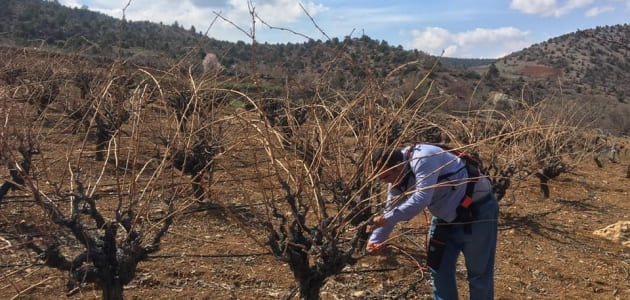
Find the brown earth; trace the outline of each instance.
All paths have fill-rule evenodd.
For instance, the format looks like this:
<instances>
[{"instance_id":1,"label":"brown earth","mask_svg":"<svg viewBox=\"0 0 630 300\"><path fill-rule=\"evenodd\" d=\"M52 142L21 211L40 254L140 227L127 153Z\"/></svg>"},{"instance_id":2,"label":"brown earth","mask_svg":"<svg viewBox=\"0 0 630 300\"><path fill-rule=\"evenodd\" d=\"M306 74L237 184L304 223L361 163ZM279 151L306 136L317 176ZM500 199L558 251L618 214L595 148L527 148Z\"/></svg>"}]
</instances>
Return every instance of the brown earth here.
<instances>
[{"instance_id":1,"label":"brown earth","mask_svg":"<svg viewBox=\"0 0 630 300\"><path fill-rule=\"evenodd\" d=\"M542 199L535 181L521 182L502 200L496 266L496 299L630 299L630 248L593 235L593 231L620 221L630 220L629 180L624 174L630 159L625 156L621 163L609 163L600 169L590 161L572 174L566 174L552 181L550 199ZM220 209L210 209L179 217L163 241L162 249L148 261L139 264L135 280L124 289L128 299L282 299L293 289L294 283L288 266L272 257L267 250L254 244ZM397 228L398 238L393 242L396 247L378 256L367 256L327 282L321 293L322 299L377 299L387 296L409 299L430 299L430 285L427 272L417 267L423 263L426 223L423 215ZM65 299L66 274L47 268L14 240L5 239L1 249L0 298L10 299L18 295L24 299ZM20 220L42 218L41 213L32 204L20 202L29 198L16 191L8 197L0 210L0 236L9 237ZM82 299L100 298L100 292L87 288L69 298ZM465 268L460 264L458 271L460 294L466 299Z\"/></svg>"},{"instance_id":2,"label":"brown earth","mask_svg":"<svg viewBox=\"0 0 630 300\"><path fill-rule=\"evenodd\" d=\"M516 72L531 78L553 78L559 76L561 72L551 67L540 65L525 65Z\"/></svg>"}]
</instances>

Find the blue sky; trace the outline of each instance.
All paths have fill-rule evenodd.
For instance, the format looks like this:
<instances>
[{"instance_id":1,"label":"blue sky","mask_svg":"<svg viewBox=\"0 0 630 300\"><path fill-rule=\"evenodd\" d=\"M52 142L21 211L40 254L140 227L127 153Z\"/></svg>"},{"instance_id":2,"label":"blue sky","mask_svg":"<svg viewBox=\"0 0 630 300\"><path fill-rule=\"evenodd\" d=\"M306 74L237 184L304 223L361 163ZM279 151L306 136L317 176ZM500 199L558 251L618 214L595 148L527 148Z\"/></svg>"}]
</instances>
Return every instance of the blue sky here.
<instances>
[{"instance_id":1,"label":"blue sky","mask_svg":"<svg viewBox=\"0 0 630 300\"><path fill-rule=\"evenodd\" d=\"M251 42L251 38L242 31L252 33L252 18L249 12L248 3L252 4L258 17L255 27L256 40L260 43L299 43L307 40L304 36L321 40L337 37L341 40L346 36L360 37L363 33L376 40L383 40L394 46L400 45L406 49L416 49L432 54L464 58L497 58L551 38L575 31L600 26L630 23L630 0L462 0L458 1L438 0L431 1L411 0L394 1L322 0L299 1L289 0L122 0L58 0L61 4L72 7L86 6L90 9L120 18L126 5L125 16L128 20L160 22L171 24L176 21L185 28L195 27L197 31L207 32L208 36L221 40ZM260 21L272 26L289 30L271 29ZM217 18L218 13L224 18Z\"/></svg>"}]
</instances>

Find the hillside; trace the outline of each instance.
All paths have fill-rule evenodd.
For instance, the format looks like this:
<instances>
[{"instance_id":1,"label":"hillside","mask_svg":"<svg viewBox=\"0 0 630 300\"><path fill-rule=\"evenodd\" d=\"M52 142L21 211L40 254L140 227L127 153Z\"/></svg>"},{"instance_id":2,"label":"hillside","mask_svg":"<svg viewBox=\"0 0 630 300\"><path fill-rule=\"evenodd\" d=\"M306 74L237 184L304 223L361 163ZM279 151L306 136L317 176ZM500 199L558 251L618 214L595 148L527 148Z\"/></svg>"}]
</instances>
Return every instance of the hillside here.
<instances>
[{"instance_id":1,"label":"hillside","mask_svg":"<svg viewBox=\"0 0 630 300\"><path fill-rule=\"evenodd\" d=\"M560 75L563 82L567 82L570 88L581 91L595 90L605 95L616 98L621 102L626 102L630 91L630 86L619 84L630 80L630 62L627 57L630 52L630 25L615 25L583 30L557 37L509 55L496 64L513 74L517 74L532 78L553 78ZM529 69L523 65L539 65L542 72L536 72L534 68Z\"/></svg>"},{"instance_id":2,"label":"hillside","mask_svg":"<svg viewBox=\"0 0 630 300\"><path fill-rule=\"evenodd\" d=\"M551 39L495 61L485 60L444 58L434 67L437 58L418 51L409 51L366 36L338 38L294 44L253 44L249 41L234 43L215 40L204 36L195 28L185 29L176 23L169 25L140 22L122 21L86 9L68 8L51 1L31 0L7 0L8 9L0 11L0 41L6 45L44 47L48 49L113 61L119 56L129 64L164 69L178 62L187 61L200 70L200 62L207 53L216 54L226 73L250 82L261 82L280 92L287 84L296 87L293 101L301 102L313 95L313 81L325 80L328 86L337 91L331 93L356 94L372 82L380 82L382 97L388 101L400 101L408 96L419 97L428 87L422 87L411 94L418 82L430 71L433 91L440 96L440 109L452 113L476 109L516 109L525 105L532 105L550 97L560 105L578 106L583 113L576 117L583 125L619 135L630 135L630 120L624 116L630 115L630 85L628 45L630 25L621 25L584 30ZM269 97L280 97L279 93L271 93ZM494 72L489 72L489 63Z\"/></svg>"},{"instance_id":3,"label":"hillside","mask_svg":"<svg viewBox=\"0 0 630 300\"><path fill-rule=\"evenodd\" d=\"M630 78L630 25L624 25L608 26L578 31L551 39L545 42L533 45L521 51L513 53L497 61L496 66L504 77L515 78L535 85L548 95L555 94L565 99L572 100L584 107L586 122L595 122L600 128L614 133L628 135L630 126L627 116L630 115L630 85L626 84ZM596 117L588 118L588 113Z\"/></svg>"}]
</instances>

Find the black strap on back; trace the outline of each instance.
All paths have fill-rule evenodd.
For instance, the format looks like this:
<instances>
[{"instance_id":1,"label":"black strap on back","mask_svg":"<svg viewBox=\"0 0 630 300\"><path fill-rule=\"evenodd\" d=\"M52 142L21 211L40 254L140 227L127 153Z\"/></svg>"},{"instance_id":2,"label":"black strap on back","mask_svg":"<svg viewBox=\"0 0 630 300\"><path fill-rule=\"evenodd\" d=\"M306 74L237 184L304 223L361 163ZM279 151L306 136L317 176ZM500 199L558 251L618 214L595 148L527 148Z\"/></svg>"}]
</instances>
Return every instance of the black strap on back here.
<instances>
[{"instance_id":1,"label":"black strap on back","mask_svg":"<svg viewBox=\"0 0 630 300\"><path fill-rule=\"evenodd\" d=\"M472 197L476 183L482 174L481 169L481 163L479 159L465 152L454 150L444 145L430 144L442 148L443 150L452 154L459 158L463 161L464 166L456 171L443 174L438 177L438 182L444 181L453 175L459 172L463 169L467 169L468 176L465 194L456 210L457 216L456 222L466 223L464 225L464 230L465 234L472 234L472 228L471 223L474 219L473 211L471 207L472 203ZM416 148L415 144L409 148L405 153L409 164L408 166L411 172L411 167L410 163L413 152Z\"/></svg>"}]
</instances>

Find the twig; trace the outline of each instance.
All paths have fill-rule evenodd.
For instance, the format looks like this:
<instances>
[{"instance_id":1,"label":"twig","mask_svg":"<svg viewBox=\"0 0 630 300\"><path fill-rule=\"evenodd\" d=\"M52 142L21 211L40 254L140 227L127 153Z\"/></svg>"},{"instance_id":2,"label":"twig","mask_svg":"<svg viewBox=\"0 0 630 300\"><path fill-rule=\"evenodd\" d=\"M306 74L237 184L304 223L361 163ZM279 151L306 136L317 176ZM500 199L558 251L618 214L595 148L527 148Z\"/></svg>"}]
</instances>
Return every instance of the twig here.
<instances>
[{"instance_id":1,"label":"twig","mask_svg":"<svg viewBox=\"0 0 630 300\"><path fill-rule=\"evenodd\" d=\"M316 28L329 40L331 39L318 25L314 20L311 15L310 15L306 9L302 4L303 3L299 3L300 6L305 13L309 18Z\"/></svg>"},{"instance_id":2,"label":"twig","mask_svg":"<svg viewBox=\"0 0 630 300\"><path fill-rule=\"evenodd\" d=\"M9 241L5 239L1 236L0 235L0 240L6 243L7 245L7 246L0 248L0 250L4 250L10 248L12 245Z\"/></svg>"},{"instance_id":3,"label":"twig","mask_svg":"<svg viewBox=\"0 0 630 300\"><path fill-rule=\"evenodd\" d=\"M183 255L175 254L151 255L148 256L148 259L156 259L177 258L187 257L192 258L225 258L240 257L244 257L267 256L273 254L269 252L264 252L262 253L254 253L232 254L187 254Z\"/></svg>"},{"instance_id":4,"label":"twig","mask_svg":"<svg viewBox=\"0 0 630 300\"><path fill-rule=\"evenodd\" d=\"M314 40L314 39L306 35L287 28L276 27L271 25L270 25L261 18L257 15L259 14L255 14L256 18L263 24L269 27L269 29L287 31L299 36L303 37L309 40Z\"/></svg>"},{"instance_id":5,"label":"twig","mask_svg":"<svg viewBox=\"0 0 630 300\"><path fill-rule=\"evenodd\" d=\"M412 289L416 288L416 284L417 284L423 280L424 280L424 276L420 276L420 278L416 279L413 283L409 284L407 288L399 295L394 298L395 299L400 299L404 297L406 298L407 293L409 293Z\"/></svg>"},{"instance_id":6,"label":"twig","mask_svg":"<svg viewBox=\"0 0 630 300\"><path fill-rule=\"evenodd\" d=\"M122 16L119 29L119 36L118 55L118 59L121 60L122 58L122 54L123 34L123 28L125 21L125 14L126 10L130 5L132 0L128 0L127 4L125 6L122 10Z\"/></svg>"},{"instance_id":7,"label":"twig","mask_svg":"<svg viewBox=\"0 0 630 300\"><path fill-rule=\"evenodd\" d=\"M52 276L54 277L49 277L21 291L13 297L10 299L12 300L16 299L22 295L23 294L48 281L52 279L61 278L58 276Z\"/></svg>"},{"instance_id":8,"label":"twig","mask_svg":"<svg viewBox=\"0 0 630 300\"><path fill-rule=\"evenodd\" d=\"M413 256L403 249L394 245L391 245L389 246L395 249L396 249L409 258L416 267L421 271L425 271L427 267L423 267L419 261Z\"/></svg>"},{"instance_id":9,"label":"twig","mask_svg":"<svg viewBox=\"0 0 630 300\"><path fill-rule=\"evenodd\" d=\"M213 11L214 14L218 17L229 23L235 27L235 28L244 33L247 37L252 38L252 34L250 33L249 33L236 24L230 20L226 18L221 15L221 12L217 12Z\"/></svg>"},{"instance_id":10,"label":"twig","mask_svg":"<svg viewBox=\"0 0 630 300\"><path fill-rule=\"evenodd\" d=\"M295 296L299 289L299 286L295 286L286 296L285 298L284 296L284 300L289 300L293 298Z\"/></svg>"},{"instance_id":11,"label":"twig","mask_svg":"<svg viewBox=\"0 0 630 300\"><path fill-rule=\"evenodd\" d=\"M21 267L18 269L10 272L1 276L0 279L4 279L9 277L28 268L30 268L34 266L42 266L45 264L41 263L27 263L29 264L24 264L4 265L0 266L2 268L8 268ZM2 289L1 287L0 290Z\"/></svg>"},{"instance_id":12,"label":"twig","mask_svg":"<svg viewBox=\"0 0 630 300\"><path fill-rule=\"evenodd\" d=\"M26 268L34 266L45 266L45 264L43 263L30 263L28 264L12 264L0 265L0 268L11 268L24 267L22 268L24 269L19 269L11 273L7 274L2 277L0 277L0 279L7 277L13 274L13 273L21 271Z\"/></svg>"},{"instance_id":13,"label":"twig","mask_svg":"<svg viewBox=\"0 0 630 300\"><path fill-rule=\"evenodd\" d=\"M344 274L351 274L366 273L385 272L394 271L399 269L399 267L391 267L389 268L380 268L368 269L354 270L342 271L339 273Z\"/></svg>"}]
</instances>

